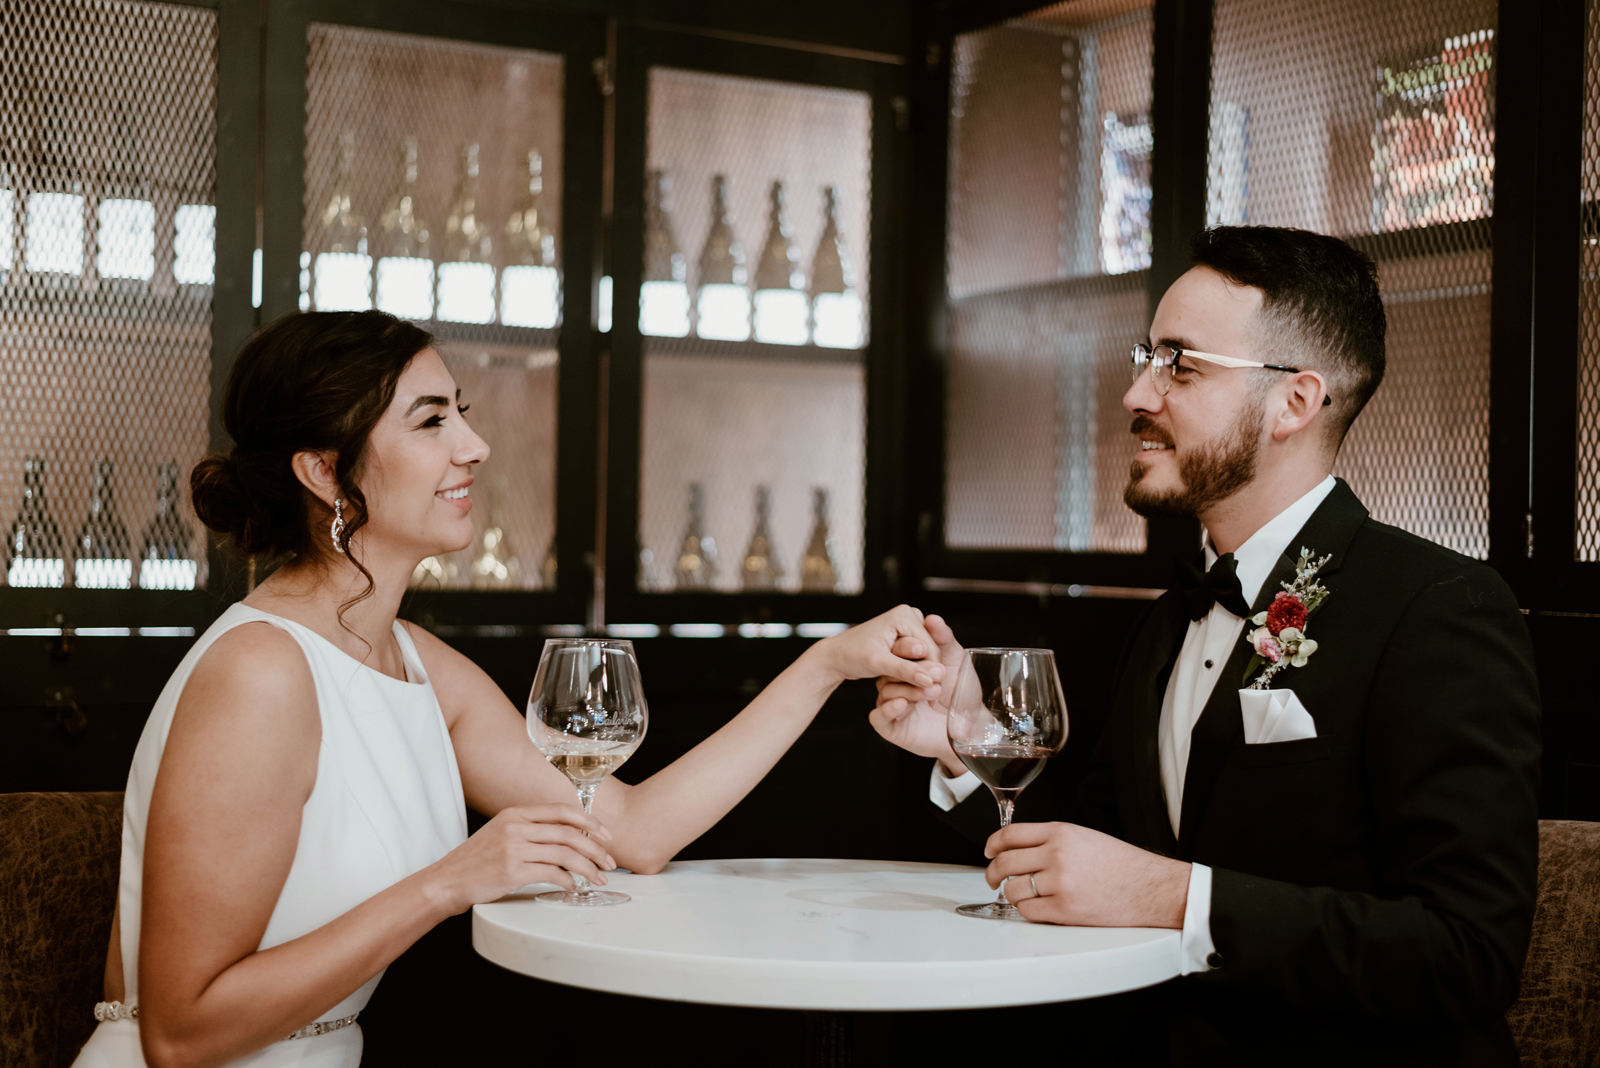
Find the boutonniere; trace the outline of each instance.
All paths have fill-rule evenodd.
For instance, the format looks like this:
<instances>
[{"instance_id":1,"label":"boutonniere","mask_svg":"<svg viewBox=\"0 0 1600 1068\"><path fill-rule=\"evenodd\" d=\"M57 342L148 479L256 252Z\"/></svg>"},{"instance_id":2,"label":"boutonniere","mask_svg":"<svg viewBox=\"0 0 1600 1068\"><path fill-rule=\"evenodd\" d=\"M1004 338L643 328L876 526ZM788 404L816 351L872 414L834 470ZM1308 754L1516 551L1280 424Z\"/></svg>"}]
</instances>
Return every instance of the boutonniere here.
<instances>
[{"instance_id":1,"label":"boutonniere","mask_svg":"<svg viewBox=\"0 0 1600 1068\"><path fill-rule=\"evenodd\" d=\"M1315 579L1320 569L1332 558L1330 554L1312 562L1310 550L1302 547L1294 581L1285 583L1267 610L1256 614L1250 621L1254 627L1245 637L1256 651L1244 674L1248 689L1257 690L1267 689L1274 675L1286 667L1304 667L1319 645L1305 635L1307 621L1330 592Z\"/></svg>"}]
</instances>

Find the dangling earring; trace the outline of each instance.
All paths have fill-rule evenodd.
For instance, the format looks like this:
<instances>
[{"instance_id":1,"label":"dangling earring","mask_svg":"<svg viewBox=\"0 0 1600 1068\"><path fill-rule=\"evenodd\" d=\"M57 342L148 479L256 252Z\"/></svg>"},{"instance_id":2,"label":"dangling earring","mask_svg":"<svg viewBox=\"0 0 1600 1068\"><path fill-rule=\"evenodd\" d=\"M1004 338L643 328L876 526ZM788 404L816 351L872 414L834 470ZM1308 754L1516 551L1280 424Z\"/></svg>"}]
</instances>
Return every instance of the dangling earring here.
<instances>
[{"instance_id":1,"label":"dangling earring","mask_svg":"<svg viewBox=\"0 0 1600 1068\"><path fill-rule=\"evenodd\" d=\"M342 542L342 534L344 526L344 521L342 517L342 499L336 499L334 503L335 515L331 527L331 536L336 552L343 554L346 550Z\"/></svg>"}]
</instances>

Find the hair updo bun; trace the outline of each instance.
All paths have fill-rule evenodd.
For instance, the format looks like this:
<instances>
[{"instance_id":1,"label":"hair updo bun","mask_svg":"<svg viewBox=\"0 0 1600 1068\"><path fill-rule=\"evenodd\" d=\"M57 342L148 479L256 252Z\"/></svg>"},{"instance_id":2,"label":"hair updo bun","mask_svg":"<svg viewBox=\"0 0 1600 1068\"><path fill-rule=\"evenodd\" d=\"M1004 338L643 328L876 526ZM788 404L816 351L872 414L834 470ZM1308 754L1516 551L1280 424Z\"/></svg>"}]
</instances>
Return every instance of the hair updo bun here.
<instances>
[{"instance_id":1,"label":"hair updo bun","mask_svg":"<svg viewBox=\"0 0 1600 1068\"><path fill-rule=\"evenodd\" d=\"M292 468L293 455L301 451L333 452L345 520L344 541L367 521L366 502L358 483L370 434L393 399L398 380L413 358L432 343L432 336L415 325L380 311L289 313L253 337L240 351L229 374L223 409L223 424L235 444L229 455L211 454L196 465L189 480L195 513L205 526L222 537L224 545L244 556L313 558L334 553L326 534L315 536L330 509L300 483ZM349 557L356 567L371 579L359 560Z\"/></svg>"}]
</instances>

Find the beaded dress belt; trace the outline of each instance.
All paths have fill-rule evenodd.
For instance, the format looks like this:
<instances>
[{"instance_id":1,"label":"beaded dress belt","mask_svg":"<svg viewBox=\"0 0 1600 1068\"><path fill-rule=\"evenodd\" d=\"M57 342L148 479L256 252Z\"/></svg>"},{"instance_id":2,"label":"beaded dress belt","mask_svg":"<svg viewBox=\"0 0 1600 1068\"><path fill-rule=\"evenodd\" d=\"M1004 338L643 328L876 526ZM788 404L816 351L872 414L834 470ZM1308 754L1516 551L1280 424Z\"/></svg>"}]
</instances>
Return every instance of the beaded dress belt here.
<instances>
[{"instance_id":1,"label":"beaded dress belt","mask_svg":"<svg viewBox=\"0 0 1600 1068\"><path fill-rule=\"evenodd\" d=\"M359 1015L359 1011L345 1017L328 1021L313 1022L284 1037L284 1041L318 1036L342 1029L354 1023ZM119 1001L97 1003L94 1010L95 1019L102 1022L123 1019L138 1020L139 1012L137 1005L123 1003Z\"/></svg>"}]
</instances>

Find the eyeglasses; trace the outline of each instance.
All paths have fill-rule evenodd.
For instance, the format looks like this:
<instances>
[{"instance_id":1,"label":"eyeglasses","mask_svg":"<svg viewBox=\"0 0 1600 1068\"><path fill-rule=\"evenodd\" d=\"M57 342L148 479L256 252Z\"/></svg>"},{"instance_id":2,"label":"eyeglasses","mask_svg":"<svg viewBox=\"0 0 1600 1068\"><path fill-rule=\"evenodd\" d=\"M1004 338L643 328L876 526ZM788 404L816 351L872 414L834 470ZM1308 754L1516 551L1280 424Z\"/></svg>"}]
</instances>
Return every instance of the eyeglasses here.
<instances>
[{"instance_id":1,"label":"eyeglasses","mask_svg":"<svg viewBox=\"0 0 1600 1068\"><path fill-rule=\"evenodd\" d=\"M1170 391L1175 367L1179 358L1185 357L1215 364L1222 367L1235 368L1251 367L1299 374L1299 368L1247 360L1181 348L1165 344L1152 347L1139 342L1132 348L1133 376L1136 381L1147 365L1150 367L1153 385L1159 395L1165 396ZM1331 396L1324 395L1323 405L1331 405Z\"/></svg>"}]
</instances>

